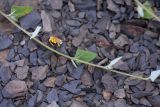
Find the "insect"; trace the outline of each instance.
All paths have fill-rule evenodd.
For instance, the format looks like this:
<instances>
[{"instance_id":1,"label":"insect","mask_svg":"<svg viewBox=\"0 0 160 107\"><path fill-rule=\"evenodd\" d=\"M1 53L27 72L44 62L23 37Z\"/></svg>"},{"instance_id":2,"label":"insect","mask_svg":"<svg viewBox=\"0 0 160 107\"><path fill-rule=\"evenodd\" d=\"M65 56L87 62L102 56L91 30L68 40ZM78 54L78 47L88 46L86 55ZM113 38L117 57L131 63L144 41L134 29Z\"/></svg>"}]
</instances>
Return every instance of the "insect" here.
<instances>
[{"instance_id":1,"label":"insect","mask_svg":"<svg viewBox=\"0 0 160 107\"><path fill-rule=\"evenodd\" d=\"M62 40L55 36L51 36L49 39L50 44L52 45L57 44L59 46L63 43Z\"/></svg>"}]
</instances>

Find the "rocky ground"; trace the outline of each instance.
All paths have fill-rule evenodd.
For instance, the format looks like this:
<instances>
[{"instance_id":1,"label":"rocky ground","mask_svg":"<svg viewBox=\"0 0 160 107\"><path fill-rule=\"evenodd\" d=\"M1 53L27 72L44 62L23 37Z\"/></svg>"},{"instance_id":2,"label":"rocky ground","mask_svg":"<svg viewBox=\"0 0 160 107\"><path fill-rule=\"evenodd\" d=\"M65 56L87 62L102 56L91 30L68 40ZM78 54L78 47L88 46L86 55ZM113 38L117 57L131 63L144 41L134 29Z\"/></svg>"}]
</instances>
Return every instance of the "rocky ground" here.
<instances>
[{"instance_id":1,"label":"rocky ground","mask_svg":"<svg viewBox=\"0 0 160 107\"><path fill-rule=\"evenodd\" d=\"M152 107L160 107L160 86L159 82L141 81L117 74L112 73L99 69L84 65L80 65L76 69L69 60L61 56L55 54L38 45L19 30L16 28L2 17L0 17L0 87L0 107ZM0 8L4 10L7 13L13 3L17 5L28 5L34 7L34 11L30 14L20 19L19 23L21 26L29 31L33 31L39 25L43 26L43 32L40 33L38 38L46 44L67 55L74 56L77 48L80 47L97 53L98 57L92 62L98 64L105 65L115 58L123 55L123 60L114 66L118 70L132 74L144 76L149 76L151 71L160 68L160 42L159 38L160 22L153 20L147 20L139 19L136 11L135 10L135 3L131 0L52 0L28 0L24 1L18 0L0 0ZM51 32L63 40L61 47L53 46L48 43L48 39L51 35L47 32ZM158 9L159 5L157 1L154 5Z\"/></svg>"}]
</instances>

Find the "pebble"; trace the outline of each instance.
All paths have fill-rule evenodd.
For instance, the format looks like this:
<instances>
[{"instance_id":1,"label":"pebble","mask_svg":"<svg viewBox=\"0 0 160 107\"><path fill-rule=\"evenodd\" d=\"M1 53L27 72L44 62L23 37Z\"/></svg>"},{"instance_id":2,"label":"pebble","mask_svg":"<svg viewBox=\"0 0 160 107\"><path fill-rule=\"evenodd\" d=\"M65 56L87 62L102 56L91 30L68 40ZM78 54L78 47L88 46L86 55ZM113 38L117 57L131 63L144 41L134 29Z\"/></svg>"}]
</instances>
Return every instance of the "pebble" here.
<instances>
[{"instance_id":1,"label":"pebble","mask_svg":"<svg viewBox=\"0 0 160 107\"><path fill-rule=\"evenodd\" d=\"M52 101L51 104L50 104L45 107L59 107L59 106L56 101Z\"/></svg>"},{"instance_id":2,"label":"pebble","mask_svg":"<svg viewBox=\"0 0 160 107\"><path fill-rule=\"evenodd\" d=\"M31 65L35 66L38 65L38 61L36 60L38 60L37 53L35 50L34 52L30 53L29 61Z\"/></svg>"},{"instance_id":3,"label":"pebble","mask_svg":"<svg viewBox=\"0 0 160 107\"><path fill-rule=\"evenodd\" d=\"M9 67L2 66L0 69L0 79L3 83L7 83L10 79L12 75L12 73Z\"/></svg>"},{"instance_id":4,"label":"pebble","mask_svg":"<svg viewBox=\"0 0 160 107\"><path fill-rule=\"evenodd\" d=\"M31 95L30 99L28 101L28 107L35 107L37 96L35 95Z\"/></svg>"},{"instance_id":5,"label":"pebble","mask_svg":"<svg viewBox=\"0 0 160 107\"><path fill-rule=\"evenodd\" d=\"M39 13L37 13L39 12L35 10L33 11L29 14L25 16L20 19L20 23L21 27L25 29L29 29L30 28L35 29L41 21L41 17Z\"/></svg>"},{"instance_id":6,"label":"pebble","mask_svg":"<svg viewBox=\"0 0 160 107\"><path fill-rule=\"evenodd\" d=\"M119 61L114 65L113 64L113 68L124 71L129 71L130 70L127 62L125 62L121 60Z\"/></svg>"},{"instance_id":7,"label":"pebble","mask_svg":"<svg viewBox=\"0 0 160 107\"><path fill-rule=\"evenodd\" d=\"M52 89L55 85L55 82L56 78L54 77L49 77L43 82L44 86L48 87L52 87Z\"/></svg>"},{"instance_id":8,"label":"pebble","mask_svg":"<svg viewBox=\"0 0 160 107\"><path fill-rule=\"evenodd\" d=\"M24 67L17 67L15 71L16 74L18 79L22 80L27 78L29 68L26 64Z\"/></svg>"},{"instance_id":9,"label":"pebble","mask_svg":"<svg viewBox=\"0 0 160 107\"><path fill-rule=\"evenodd\" d=\"M114 102L114 107L127 107L126 100L122 99L119 99Z\"/></svg>"},{"instance_id":10,"label":"pebble","mask_svg":"<svg viewBox=\"0 0 160 107\"><path fill-rule=\"evenodd\" d=\"M55 82L56 85L58 86L62 86L65 80L65 75L59 75L61 76L57 76Z\"/></svg>"},{"instance_id":11,"label":"pebble","mask_svg":"<svg viewBox=\"0 0 160 107\"><path fill-rule=\"evenodd\" d=\"M83 85L91 87L93 85L93 81L91 75L88 71L86 71L82 74L81 79Z\"/></svg>"},{"instance_id":12,"label":"pebble","mask_svg":"<svg viewBox=\"0 0 160 107\"><path fill-rule=\"evenodd\" d=\"M61 17L61 13L59 11L53 10L52 12L51 10L51 15L55 18L60 18Z\"/></svg>"},{"instance_id":13,"label":"pebble","mask_svg":"<svg viewBox=\"0 0 160 107\"><path fill-rule=\"evenodd\" d=\"M117 88L117 82L111 75L107 74L103 75L101 80L106 90L107 91L114 92Z\"/></svg>"},{"instance_id":14,"label":"pebble","mask_svg":"<svg viewBox=\"0 0 160 107\"><path fill-rule=\"evenodd\" d=\"M0 51L1 51L8 48L12 45L13 42L12 41L9 37L5 37L1 39L0 40Z\"/></svg>"},{"instance_id":15,"label":"pebble","mask_svg":"<svg viewBox=\"0 0 160 107\"><path fill-rule=\"evenodd\" d=\"M27 86L25 82L24 81L16 80L11 80L13 81L9 81L5 86L2 91L3 96L6 98L13 98L18 97L25 96L26 93L28 89L27 90Z\"/></svg>"},{"instance_id":16,"label":"pebble","mask_svg":"<svg viewBox=\"0 0 160 107\"><path fill-rule=\"evenodd\" d=\"M59 99L58 94L56 89L52 89L48 94L46 98L46 99L48 103L52 103L52 101L58 101Z\"/></svg>"},{"instance_id":17,"label":"pebble","mask_svg":"<svg viewBox=\"0 0 160 107\"><path fill-rule=\"evenodd\" d=\"M158 95L156 96L152 96L148 97L148 101L154 106L152 107L159 107L160 103L160 96Z\"/></svg>"},{"instance_id":18,"label":"pebble","mask_svg":"<svg viewBox=\"0 0 160 107\"><path fill-rule=\"evenodd\" d=\"M12 58L14 58L16 53L15 52L13 48L11 49L10 49L7 55L7 60L10 61L14 59Z\"/></svg>"},{"instance_id":19,"label":"pebble","mask_svg":"<svg viewBox=\"0 0 160 107\"><path fill-rule=\"evenodd\" d=\"M114 96L116 96L118 98L125 98L126 94L125 95L125 90L123 89L119 89L114 92Z\"/></svg>"},{"instance_id":20,"label":"pebble","mask_svg":"<svg viewBox=\"0 0 160 107\"><path fill-rule=\"evenodd\" d=\"M74 100L73 102L72 100L72 103L70 107L90 107L88 106L87 105L87 104L83 102L79 102Z\"/></svg>"},{"instance_id":21,"label":"pebble","mask_svg":"<svg viewBox=\"0 0 160 107\"><path fill-rule=\"evenodd\" d=\"M67 20L66 23L70 26L74 27L78 27L82 24L78 21L74 20Z\"/></svg>"},{"instance_id":22,"label":"pebble","mask_svg":"<svg viewBox=\"0 0 160 107\"><path fill-rule=\"evenodd\" d=\"M81 76L84 71L84 67L85 66L81 65L79 66L76 68L75 68L71 71L69 71L71 76L76 79L80 79Z\"/></svg>"},{"instance_id":23,"label":"pebble","mask_svg":"<svg viewBox=\"0 0 160 107\"><path fill-rule=\"evenodd\" d=\"M62 8L63 2L62 0L50 0L50 2L52 9L58 10Z\"/></svg>"},{"instance_id":24,"label":"pebble","mask_svg":"<svg viewBox=\"0 0 160 107\"><path fill-rule=\"evenodd\" d=\"M35 67L30 68L29 70L32 74L32 78L31 76L32 80L41 80L45 79L48 71L48 67L46 64L45 66L41 66Z\"/></svg>"},{"instance_id":25,"label":"pebble","mask_svg":"<svg viewBox=\"0 0 160 107\"><path fill-rule=\"evenodd\" d=\"M63 74L67 72L67 65L66 64L58 67L57 66L55 73L61 75L59 74Z\"/></svg>"},{"instance_id":26,"label":"pebble","mask_svg":"<svg viewBox=\"0 0 160 107\"><path fill-rule=\"evenodd\" d=\"M113 1L114 0L107 0L107 4L109 4L107 7L108 9L114 12L118 12L119 10L118 4L117 6Z\"/></svg>"},{"instance_id":27,"label":"pebble","mask_svg":"<svg viewBox=\"0 0 160 107\"><path fill-rule=\"evenodd\" d=\"M152 106L149 101L145 98L141 98L139 103L145 106L147 106L151 107Z\"/></svg>"},{"instance_id":28,"label":"pebble","mask_svg":"<svg viewBox=\"0 0 160 107\"><path fill-rule=\"evenodd\" d=\"M105 90L102 91L103 98L107 101L109 101L111 99L112 95L112 93Z\"/></svg>"}]
</instances>

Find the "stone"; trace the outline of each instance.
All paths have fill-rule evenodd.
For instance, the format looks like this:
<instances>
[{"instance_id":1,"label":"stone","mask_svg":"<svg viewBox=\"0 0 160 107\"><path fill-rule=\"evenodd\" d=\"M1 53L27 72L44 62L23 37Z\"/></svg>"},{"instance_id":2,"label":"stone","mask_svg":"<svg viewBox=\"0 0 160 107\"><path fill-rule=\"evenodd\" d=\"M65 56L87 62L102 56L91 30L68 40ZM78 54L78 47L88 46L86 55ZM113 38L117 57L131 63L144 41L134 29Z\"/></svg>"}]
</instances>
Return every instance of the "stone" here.
<instances>
[{"instance_id":1,"label":"stone","mask_svg":"<svg viewBox=\"0 0 160 107\"><path fill-rule=\"evenodd\" d=\"M52 12L51 10L51 15L55 18L60 18L61 17L61 13L59 11L53 10Z\"/></svg>"},{"instance_id":2,"label":"stone","mask_svg":"<svg viewBox=\"0 0 160 107\"><path fill-rule=\"evenodd\" d=\"M70 107L90 107L88 106L87 105L85 102L79 102L74 100L73 102L72 100L72 105L71 103Z\"/></svg>"},{"instance_id":3,"label":"stone","mask_svg":"<svg viewBox=\"0 0 160 107\"><path fill-rule=\"evenodd\" d=\"M10 79L12 75L12 73L9 67L2 66L0 69L0 79L3 83L7 83Z\"/></svg>"},{"instance_id":4,"label":"stone","mask_svg":"<svg viewBox=\"0 0 160 107\"><path fill-rule=\"evenodd\" d=\"M45 107L59 107L59 106L56 101L52 101L51 104L50 104Z\"/></svg>"},{"instance_id":5,"label":"stone","mask_svg":"<svg viewBox=\"0 0 160 107\"><path fill-rule=\"evenodd\" d=\"M124 71L129 71L130 70L127 62L125 62L121 60L117 62L117 63L113 65L113 68Z\"/></svg>"},{"instance_id":6,"label":"stone","mask_svg":"<svg viewBox=\"0 0 160 107\"><path fill-rule=\"evenodd\" d=\"M81 76L84 71L83 67L84 69L84 65L81 65L79 66L76 68L75 68L71 71L69 71L71 76L76 79L80 79Z\"/></svg>"},{"instance_id":7,"label":"stone","mask_svg":"<svg viewBox=\"0 0 160 107\"><path fill-rule=\"evenodd\" d=\"M37 49L37 46L34 41L30 40L28 42L27 48L28 46L29 51L32 52Z\"/></svg>"},{"instance_id":8,"label":"stone","mask_svg":"<svg viewBox=\"0 0 160 107\"><path fill-rule=\"evenodd\" d=\"M145 98L141 98L139 103L145 106L147 106L151 107L152 106L149 101Z\"/></svg>"},{"instance_id":9,"label":"stone","mask_svg":"<svg viewBox=\"0 0 160 107\"><path fill-rule=\"evenodd\" d=\"M17 67L15 71L17 78L21 80L26 79L28 74L29 67L26 65L23 67Z\"/></svg>"},{"instance_id":10,"label":"stone","mask_svg":"<svg viewBox=\"0 0 160 107\"><path fill-rule=\"evenodd\" d=\"M18 53L24 55L26 57L30 56L28 55L30 54L28 49L26 45L22 46L24 47L19 46L18 49Z\"/></svg>"},{"instance_id":11,"label":"stone","mask_svg":"<svg viewBox=\"0 0 160 107\"><path fill-rule=\"evenodd\" d=\"M38 65L38 60L37 62L38 58L37 53L35 50L34 52L30 53L29 60L30 64L35 66Z\"/></svg>"},{"instance_id":12,"label":"stone","mask_svg":"<svg viewBox=\"0 0 160 107\"><path fill-rule=\"evenodd\" d=\"M102 82L106 90L107 91L114 92L117 88L117 82L111 75L107 74L103 75L105 76L102 76L101 82Z\"/></svg>"},{"instance_id":13,"label":"stone","mask_svg":"<svg viewBox=\"0 0 160 107\"><path fill-rule=\"evenodd\" d=\"M141 46L137 43L135 43L131 45L130 48L130 52L135 53L137 53L139 51L140 47Z\"/></svg>"},{"instance_id":14,"label":"stone","mask_svg":"<svg viewBox=\"0 0 160 107\"><path fill-rule=\"evenodd\" d=\"M90 22L96 22L97 20L96 11L94 10L90 10L86 12L85 18Z\"/></svg>"},{"instance_id":15,"label":"stone","mask_svg":"<svg viewBox=\"0 0 160 107\"><path fill-rule=\"evenodd\" d=\"M25 58L20 60L16 61L15 60L15 64L19 67L23 67L25 65L26 59Z\"/></svg>"},{"instance_id":16,"label":"stone","mask_svg":"<svg viewBox=\"0 0 160 107\"><path fill-rule=\"evenodd\" d=\"M127 107L126 100L122 99L119 99L114 102L114 107Z\"/></svg>"},{"instance_id":17,"label":"stone","mask_svg":"<svg viewBox=\"0 0 160 107\"><path fill-rule=\"evenodd\" d=\"M160 103L160 96L158 95L156 96L152 96L148 97L149 102L154 106L152 107L159 107Z\"/></svg>"},{"instance_id":18,"label":"stone","mask_svg":"<svg viewBox=\"0 0 160 107\"><path fill-rule=\"evenodd\" d=\"M78 27L82 24L78 21L76 20L68 20L66 21L67 25L74 27Z\"/></svg>"},{"instance_id":19,"label":"stone","mask_svg":"<svg viewBox=\"0 0 160 107\"><path fill-rule=\"evenodd\" d=\"M109 101L111 99L112 95L112 93L105 90L102 91L103 98L107 101Z\"/></svg>"},{"instance_id":20,"label":"stone","mask_svg":"<svg viewBox=\"0 0 160 107\"><path fill-rule=\"evenodd\" d=\"M55 85L60 86L62 86L65 80L65 75L59 75L61 76L57 76L55 81Z\"/></svg>"},{"instance_id":21,"label":"stone","mask_svg":"<svg viewBox=\"0 0 160 107\"><path fill-rule=\"evenodd\" d=\"M58 101L59 100L57 90L56 89L52 89L48 94L46 98L46 99L48 103L52 103L52 101Z\"/></svg>"},{"instance_id":22,"label":"stone","mask_svg":"<svg viewBox=\"0 0 160 107\"><path fill-rule=\"evenodd\" d=\"M43 9L41 12L42 23L43 25L43 31L46 32L51 32L52 31L52 27L50 17L48 13L46 13ZM52 0L54 1L56 0ZM60 1L61 1L62 0L60 0Z\"/></svg>"},{"instance_id":23,"label":"stone","mask_svg":"<svg viewBox=\"0 0 160 107\"><path fill-rule=\"evenodd\" d=\"M68 83L63 85L63 88L68 91L74 94L79 94L80 92L82 90L76 87L80 84L80 81L78 80L73 80L75 81L71 81Z\"/></svg>"},{"instance_id":24,"label":"stone","mask_svg":"<svg viewBox=\"0 0 160 107\"><path fill-rule=\"evenodd\" d=\"M90 86L90 88L93 84L93 80L90 73L87 71L86 71L82 74L81 78L82 84L86 86Z\"/></svg>"},{"instance_id":25,"label":"stone","mask_svg":"<svg viewBox=\"0 0 160 107\"><path fill-rule=\"evenodd\" d=\"M140 91L135 93L131 95L136 98L140 98L152 95L152 93L150 92L144 91Z\"/></svg>"},{"instance_id":26,"label":"stone","mask_svg":"<svg viewBox=\"0 0 160 107\"><path fill-rule=\"evenodd\" d=\"M0 101L0 107L15 107L15 106L12 101L13 100L3 99L1 103Z\"/></svg>"},{"instance_id":27,"label":"stone","mask_svg":"<svg viewBox=\"0 0 160 107\"><path fill-rule=\"evenodd\" d=\"M96 40L95 38L96 44L98 47L103 47L107 48L111 46L110 42L103 36L99 35L96 35Z\"/></svg>"},{"instance_id":28,"label":"stone","mask_svg":"<svg viewBox=\"0 0 160 107\"><path fill-rule=\"evenodd\" d=\"M123 49L125 45L128 45L129 44L129 40L126 35L121 34L116 40L113 41L115 42L113 42L116 47Z\"/></svg>"},{"instance_id":29,"label":"stone","mask_svg":"<svg viewBox=\"0 0 160 107\"><path fill-rule=\"evenodd\" d=\"M12 44L13 43L11 39L7 36L5 37L0 39L0 51L1 51L10 47Z\"/></svg>"},{"instance_id":30,"label":"stone","mask_svg":"<svg viewBox=\"0 0 160 107\"><path fill-rule=\"evenodd\" d=\"M14 58L16 53L15 52L13 48L11 48L8 53L7 56L7 60L10 61L14 59L12 58Z\"/></svg>"},{"instance_id":31,"label":"stone","mask_svg":"<svg viewBox=\"0 0 160 107\"><path fill-rule=\"evenodd\" d=\"M35 107L36 103L37 95L31 95L30 99L28 101L28 107Z\"/></svg>"},{"instance_id":32,"label":"stone","mask_svg":"<svg viewBox=\"0 0 160 107\"><path fill-rule=\"evenodd\" d=\"M86 27L87 26L83 26L80 28L80 32L78 36L79 37L74 37L72 40L72 42L73 46L77 47L82 43L83 39L87 36L88 30Z\"/></svg>"},{"instance_id":33,"label":"stone","mask_svg":"<svg viewBox=\"0 0 160 107\"><path fill-rule=\"evenodd\" d=\"M119 89L114 92L114 96L116 96L118 98L125 98L126 94L125 95L125 90L123 89Z\"/></svg>"},{"instance_id":34,"label":"stone","mask_svg":"<svg viewBox=\"0 0 160 107\"><path fill-rule=\"evenodd\" d=\"M48 67L46 64L45 66L33 67L29 69L30 73L31 71L32 77L31 76L32 80L41 80L45 79L48 71Z\"/></svg>"},{"instance_id":35,"label":"stone","mask_svg":"<svg viewBox=\"0 0 160 107\"><path fill-rule=\"evenodd\" d=\"M75 7L73 3L70 1L68 2L68 6L71 12L74 12L75 11Z\"/></svg>"},{"instance_id":36,"label":"stone","mask_svg":"<svg viewBox=\"0 0 160 107\"><path fill-rule=\"evenodd\" d=\"M43 82L44 86L48 87L52 87L52 89L55 85L55 82L56 78L54 77L49 77Z\"/></svg>"},{"instance_id":37,"label":"stone","mask_svg":"<svg viewBox=\"0 0 160 107\"><path fill-rule=\"evenodd\" d=\"M107 8L110 10L114 12L118 12L119 10L118 4L117 6L113 1L114 0L107 0L107 4L108 4Z\"/></svg>"},{"instance_id":38,"label":"stone","mask_svg":"<svg viewBox=\"0 0 160 107\"><path fill-rule=\"evenodd\" d=\"M58 74L63 74L67 72L67 65L66 64L58 67L57 66L55 73Z\"/></svg>"},{"instance_id":39,"label":"stone","mask_svg":"<svg viewBox=\"0 0 160 107\"><path fill-rule=\"evenodd\" d=\"M41 21L41 17L39 13L37 13L39 12L35 10L33 11L29 14L25 16L20 19L20 24L22 28L27 29L31 29L29 28L35 29Z\"/></svg>"},{"instance_id":40,"label":"stone","mask_svg":"<svg viewBox=\"0 0 160 107\"><path fill-rule=\"evenodd\" d=\"M58 10L62 8L63 2L62 0L50 0L50 2L52 9L57 9Z\"/></svg>"},{"instance_id":41,"label":"stone","mask_svg":"<svg viewBox=\"0 0 160 107\"><path fill-rule=\"evenodd\" d=\"M11 80L13 81L9 81L2 90L2 93L5 98L13 98L18 97L25 96L26 93L28 89L27 90L27 86L25 82L20 80Z\"/></svg>"}]
</instances>

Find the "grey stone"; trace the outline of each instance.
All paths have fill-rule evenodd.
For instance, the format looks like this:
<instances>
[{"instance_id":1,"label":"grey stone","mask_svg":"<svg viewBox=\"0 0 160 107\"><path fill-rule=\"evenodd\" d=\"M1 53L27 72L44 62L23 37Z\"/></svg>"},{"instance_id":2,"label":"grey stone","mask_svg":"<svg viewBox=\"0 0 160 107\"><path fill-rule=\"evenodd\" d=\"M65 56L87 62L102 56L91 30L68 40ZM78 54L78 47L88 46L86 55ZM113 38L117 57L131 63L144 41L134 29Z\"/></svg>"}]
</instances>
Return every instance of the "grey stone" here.
<instances>
[{"instance_id":1,"label":"grey stone","mask_svg":"<svg viewBox=\"0 0 160 107\"><path fill-rule=\"evenodd\" d=\"M66 23L70 26L74 27L78 27L82 24L78 21L74 20L67 20Z\"/></svg>"},{"instance_id":2,"label":"grey stone","mask_svg":"<svg viewBox=\"0 0 160 107\"><path fill-rule=\"evenodd\" d=\"M1 39L0 40L0 51L1 51L8 48L12 45L13 42L12 41L9 37L5 37Z\"/></svg>"},{"instance_id":3,"label":"grey stone","mask_svg":"<svg viewBox=\"0 0 160 107\"><path fill-rule=\"evenodd\" d=\"M46 99L48 103L52 103L52 101L58 101L59 100L57 90L56 89L52 89L48 94L46 98Z\"/></svg>"},{"instance_id":4,"label":"grey stone","mask_svg":"<svg viewBox=\"0 0 160 107\"><path fill-rule=\"evenodd\" d=\"M17 76L17 78L22 80L26 78L28 74L29 67L26 65L23 67L17 67L15 71L15 72Z\"/></svg>"},{"instance_id":5,"label":"grey stone","mask_svg":"<svg viewBox=\"0 0 160 107\"><path fill-rule=\"evenodd\" d=\"M10 80L12 73L9 67L2 66L0 69L0 80L4 83L6 83Z\"/></svg>"}]
</instances>

